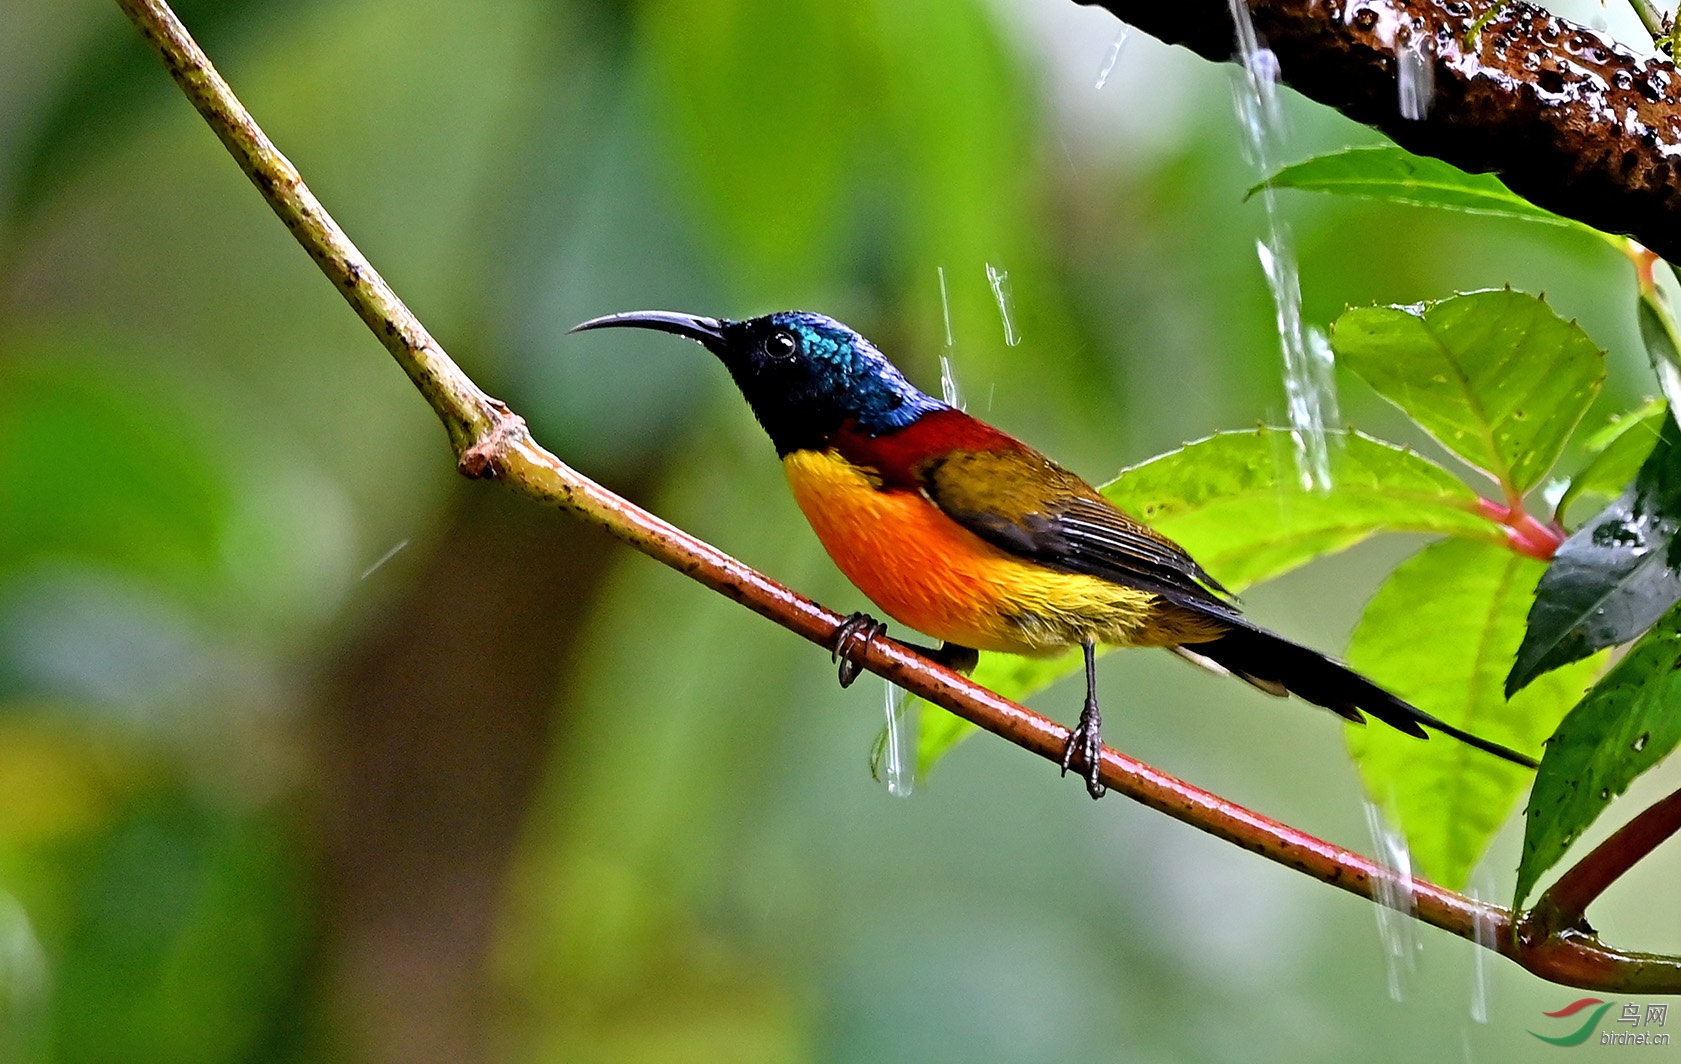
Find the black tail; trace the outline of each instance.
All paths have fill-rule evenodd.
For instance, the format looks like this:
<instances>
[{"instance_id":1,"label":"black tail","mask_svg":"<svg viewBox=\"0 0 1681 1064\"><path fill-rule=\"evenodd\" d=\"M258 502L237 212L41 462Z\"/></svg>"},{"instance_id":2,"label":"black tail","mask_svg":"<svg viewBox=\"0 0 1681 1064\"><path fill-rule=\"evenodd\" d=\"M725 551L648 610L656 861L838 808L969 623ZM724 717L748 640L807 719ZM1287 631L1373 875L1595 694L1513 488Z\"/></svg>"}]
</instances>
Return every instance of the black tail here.
<instances>
[{"instance_id":1,"label":"black tail","mask_svg":"<svg viewBox=\"0 0 1681 1064\"><path fill-rule=\"evenodd\" d=\"M1271 694L1289 693L1326 708L1354 722L1364 722L1362 711L1410 735L1427 738L1424 726L1513 763L1533 769L1539 764L1525 755L1462 730L1416 708L1343 665L1314 650L1289 641L1261 628L1246 626L1234 627L1214 641L1186 645L1179 649L1190 656L1206 659Z\"/></svg>"}]
</instances>

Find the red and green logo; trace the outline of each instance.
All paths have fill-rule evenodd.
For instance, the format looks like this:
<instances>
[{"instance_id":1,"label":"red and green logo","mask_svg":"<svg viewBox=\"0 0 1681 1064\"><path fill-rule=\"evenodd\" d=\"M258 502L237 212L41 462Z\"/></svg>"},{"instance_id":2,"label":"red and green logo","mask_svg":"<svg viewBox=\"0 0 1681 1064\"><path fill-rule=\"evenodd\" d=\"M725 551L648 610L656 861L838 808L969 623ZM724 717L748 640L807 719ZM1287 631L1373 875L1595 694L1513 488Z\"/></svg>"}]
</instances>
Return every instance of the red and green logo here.
<instances>
[{"instance_id":1,"label":"red and green logo","mask_svg":"<svg viewBox=\"0 0 1681 1064\"><path fill-rule=\"evenodd\" d=\"M1574 1016L1590 1008L1594 1009L1576 1030L1568 1034L1557 1036L1551 1036L1529 1031L1533 1036L1545 1042L1562 1047L1576 1046L1584 1043L1595 1033L1604 1015L1615 1002L1594 998L1582 998L1558 1010L1542 1014L1551 1018L1564 1018Z\"/></svg>"},{"instance_id":2,"label":"red and green logo","mask_svg":"<svg viewBox=\"0 0 1681 1064\"><path fill-rule=\"evenodd\" d=\"M1598 1042L1602 1045L1639 1045L1670 1046L1669 1032L1651 1029L1666 1027L1668 1003L1626 1001L1612 1023L1614 1029L1598 1032L1601 1022L1615 1003L1595 998L1583 998L1556 1011L1542 1013L1552 1019L1565 1019L1587 1012L1579 1027L1569 1033L1560 1035L1546 1035L1530 1031L1536 1038L1553 1045L1571 1047L1580 1045L1599 1033ZM1617 1030L1626 1025L1630 1030Z\"/></svg>"}]
</instances>

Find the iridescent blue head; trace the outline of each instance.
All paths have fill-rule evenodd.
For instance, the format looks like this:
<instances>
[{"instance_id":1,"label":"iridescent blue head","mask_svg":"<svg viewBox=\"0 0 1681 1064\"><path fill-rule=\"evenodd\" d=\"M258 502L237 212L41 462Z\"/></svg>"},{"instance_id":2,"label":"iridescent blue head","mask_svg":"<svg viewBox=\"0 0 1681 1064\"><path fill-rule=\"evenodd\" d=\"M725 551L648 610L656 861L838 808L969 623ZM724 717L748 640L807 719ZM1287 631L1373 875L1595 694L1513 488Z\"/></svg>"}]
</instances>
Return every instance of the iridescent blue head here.
<instances>
[{"instance_id":1,"label":"iridescent blue head","mask_svg":"<svg viewBox=\"0 0 1681 1064\"><path fill-rule=\"evenodd\" d=\"M637 327L669 332L701 342L723 362L781 455L803 449L822 449L843 424L851 422L872 435L886 434L912 423L925 413L946 408L945 404L920 391L869 341L844 324L821 314L789 310L737 322L671 312L645 311L610 315L584 322L571 332L610 327Z\"/></svg>"}]
</instances>

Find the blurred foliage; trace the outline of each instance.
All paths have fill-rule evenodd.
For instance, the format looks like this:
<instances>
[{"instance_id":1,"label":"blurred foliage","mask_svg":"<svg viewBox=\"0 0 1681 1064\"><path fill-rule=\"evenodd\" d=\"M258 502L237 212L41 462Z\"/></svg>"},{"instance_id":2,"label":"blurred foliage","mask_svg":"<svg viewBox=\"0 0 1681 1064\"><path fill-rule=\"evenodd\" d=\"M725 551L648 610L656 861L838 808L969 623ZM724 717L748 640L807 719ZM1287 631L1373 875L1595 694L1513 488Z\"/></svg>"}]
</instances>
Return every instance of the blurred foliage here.
<instances>
[{"instance_id":1,"label":"blurred foliage","mask_svg":"<svg viewBox=\"0 0 1681 1064\"><path fill-rule=\"evenodd\" d=\"M680 343L627 335L584 350L561 334L584 316L647 306L737 315L801 303L833 313L875 338L929 388L946 352L971 409L1098 481L1186 440L1278 419L1283 407L1271 302L1253 250L1264 224L1238 151L1225 71L1134 35L1104 89L1093 85L1117 32L1108 15L1061 2L672 0L645 3L430 0L204 0L180 8L248 104L348 230L471 373L529 417L540 438L589 473L644 485L656 511L838 609L862 607L802 526L763 438L714 366ZM322 847L317 792L328 765L355 754L317 731L322 677L418 577L457 498L444 438L413 391L276 223L111 5L0 0L0 685L0 1061L381 1059L343 1031L392 1002L337 1000L343 855ZM1341 1060L1352 1043L1374 1060L1523 1057L1522 1024L1559 995L1507 966L1472 977L1469 945L1430 950L1400 1007L1376 1007L1386 978L1368 907L1114 801L1098 805L999 744L973 743L909 802L890 802L865 771L880 689L841 692L812 648L640 558L619 555L574 646L531 632L532 653L565 656L548 775L502 885L487 955L445 958L464 996L489 1003L467 1042L497 1059L623 1061L1027 1061L1080 1059ZM1610 353L1611 377L1588 417L1598 425L1651 390L1624 259L1579 231L1315 196L1287 204L1301 254L1305 319L1324 325L1346 304L1409 303L1501 284L1538 292ZM1364 834L1356 782L1331 722L1146 654L1104 661L1114 742L1282 819L1347 843ZM1319 646L1338 648L1391 557L1375 543L1249 592L1256 618ZM1609 937L1681 947L1681 923L1652 900L1676 875L1672 859L1594 912ZM1296 155L1374 143L1372 133L1289 97ZM1350 380L1343 412L1378 437L1429 447L1400 414ZM1011 278L1012 347L986 277L989 265ZM1487 1027L1466 1019L1470 986L1496 986ZM1519 842L1502 834L1484 872L1506 877ZM1053 687L1043 704L1070 714L1078 696Z\"/></svg>"}]
</instances>

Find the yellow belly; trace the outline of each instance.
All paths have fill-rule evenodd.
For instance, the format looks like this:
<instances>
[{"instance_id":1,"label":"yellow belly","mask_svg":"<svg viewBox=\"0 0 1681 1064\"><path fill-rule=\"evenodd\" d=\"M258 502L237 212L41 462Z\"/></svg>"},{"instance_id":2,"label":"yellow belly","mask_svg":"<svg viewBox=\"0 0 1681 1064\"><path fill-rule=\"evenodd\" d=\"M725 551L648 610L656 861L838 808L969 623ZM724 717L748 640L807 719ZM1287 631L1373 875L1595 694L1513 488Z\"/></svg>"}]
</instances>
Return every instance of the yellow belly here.
<instances>
[{"instance_id":1,"label":"yellow belly","mask_svg":"<svg viewBox=\"0 0 1681 1064\"><path fill-rule=\"evenodd\" d=\"M1165 606L1156 595L1094 577L1055 571L999 550L956 523L918 492L876 489L868 475L834 452L794 451L783 462L795 500L839 569L890 617L929 636L976 649L1031 654L1049 652L1090 639L1113 645L1168 646L1211 639L1219 629L1182 609Z\"/></svg>"}]
</instances>

